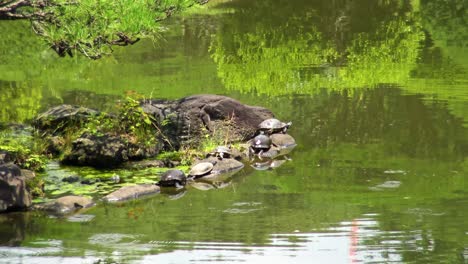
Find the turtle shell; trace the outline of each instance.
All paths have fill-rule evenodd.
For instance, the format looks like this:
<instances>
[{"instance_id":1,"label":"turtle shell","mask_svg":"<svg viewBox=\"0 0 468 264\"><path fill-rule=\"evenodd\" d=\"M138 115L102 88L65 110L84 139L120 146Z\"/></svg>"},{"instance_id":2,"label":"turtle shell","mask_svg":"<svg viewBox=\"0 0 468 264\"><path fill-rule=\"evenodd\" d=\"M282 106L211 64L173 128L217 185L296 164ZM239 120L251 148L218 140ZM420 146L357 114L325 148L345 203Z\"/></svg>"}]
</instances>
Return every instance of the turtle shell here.
<instances>
[{"instance_id":1,"label":"turtle shell","mask_svg":"<svg viewBox=\"0 0 468 264\"><path fill-rule=\"evenodd\" d=\"M257 149L269 149L271 146L272 142L269 136L261 134L253 138L251 145L252 148Z\"/></svg>"},{"instance_id":2,"label":"turtle shell","mask_svg":"<svg viewBox=\"0 0 468 264\"><path fill-rule=\"evenodd\" d=\"M211 152L206 155L206 157L215 156L215 157L219 157L220 159L225 158L229 158L231 155L232 154L230 148L229 148L225 146L218 146Z\"/></svg>"},{"instance_id":3,"label":"turtle shell","mask_svg":"<svg viewBox=\"0 0 468 264\"><path fill-rule=\"evenodd\" d=\"M178 186L176 185L182 186L186 184L186 177L184 173L180 170L168 170L162 174L160 180L157 184L157 185L167 187L171 187Z\"/></svg>"},{"instance_id":4,"label":"turtle shell","mask_svg":"<svg viewBox=\"0 0 468 264\"><path fill-rule=\"evenodd\" d=\"M258 129L261 131L269 131L272 133L281 131L285 132L289 127L292 123L291 122L285 123L275 118L271 118L263 121L258 125Z\"/></svg>"},{"instance_id":5,"label":"turtle shell","mask_svg":"<svg viewBox=\"0 0 468 264\"><path fill-rule=\"evenodd\" d=\"M225 146L219 146L213 151L216 153L221 153L230 155L231 153L231 152L230 148L229 148Z\"/></svg>"},{"instance_id":6,"label":"turtle shell","mask_svg":"<svg viewBox=\"0 0 468 264\"><path fill-rule=\"evenodd\" d=\"M197 177L207 174L212 171L214 165L210 162L200 162L192 167L189 173L189 175Z\"/></svg>"}]
</instances>

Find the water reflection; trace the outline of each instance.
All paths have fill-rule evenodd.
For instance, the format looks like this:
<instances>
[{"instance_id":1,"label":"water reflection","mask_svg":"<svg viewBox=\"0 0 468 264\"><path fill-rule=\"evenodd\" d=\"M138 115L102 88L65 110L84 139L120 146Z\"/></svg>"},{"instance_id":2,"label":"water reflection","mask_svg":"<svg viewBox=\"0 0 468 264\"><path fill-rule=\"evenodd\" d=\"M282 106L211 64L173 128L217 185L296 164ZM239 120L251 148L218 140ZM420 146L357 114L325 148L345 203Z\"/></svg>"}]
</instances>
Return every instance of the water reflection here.
<instances>
[{"instance_id":1,"label":"water reflection","mask_svg":"<svg viewBox=\"0 0 468 264\"><path fill-rule=\"evenodd\" d=\"M59 60L37 47L37 42L15 21L1 22L0 89L2 93L1 122L20 122L30 119L43 107L64 102L105 108L130 88L149 97L179 98L196 92L228 94L245 103L269 108L281 119L293 121L294 126L290 131L299 145L290 154L292 160L260 167L269 169L260 172L248 166L241 172L217 185L200 182L199 191L195 185L180 193L163 195L118 206L98 206L89 210L89 215L70 219L56 219L28 215L0 215L0 263L88 263L107 259L119 262L147 263L239 261L285 263L349 263L358 262L466 263L468 256L468 195L466 185L468 170L468 113L466 31L466 8L460 1L392 1L302 0L258 1L238 0L219 5L217 15L195 15L171 21L165 42L158 47L146 42L116 52L112 57L96 62L77 60ZM107 172L63 167L52 163L46 174L50 177L79 174L96 178L110 177L116 172L127 182L157 181L157 173L124 170ZM75 186L64 184L48 189L58 195L78 190ZM120 186L112 185L80 191L88 193L107 193Z\"/></svg>"},{"instance_id":2,"label":"water reflection","mask_svg":"<svg viewBox=\"0 0 468 264\"><path fill-rule=\"evenodd\" d=\"M118 262L132 259L139 263L186 263L190 262L201 263L216 261L237 261L252 263L259 263L265 261L273 263L282 263L292 261L296 263L308 263L312 260L318 263L347 263L370 262L385 263L402 260L400 239L409 235L399 232L383 232L379 230L376 214L367 214L366 216L347 222L343 222L336 226L323 231L305 232L298 230L288 233L271 234L265 243L259 244L249 244L233 242L183 241L161 241L153 240L146 243L142 241L141 235L133 235L114 233L102 233L91 236L88 240L89 245L94 245L96 249L87 251L81 259L82 263L90 263L97 260L99 255L99 248L111 249L114 253L110 259ZM19 259L42 263L45 259L44 255L48 255L49 263L55 263L59 261L74 262L78 258L62 257L56 256L64 253L61 241L51 240L32 242L36 245L41 245L41 248L0 248L0 253L3 257L0 263L13 263ZM234 206L243 207L262 206L258 203L238 203ZM369 241L378 237L385 239L369 248ZM413 232L409 237L418 237L417 232ZM144 252L148 252L145 256L137 257Z\"/></svg>"}]
</instances>

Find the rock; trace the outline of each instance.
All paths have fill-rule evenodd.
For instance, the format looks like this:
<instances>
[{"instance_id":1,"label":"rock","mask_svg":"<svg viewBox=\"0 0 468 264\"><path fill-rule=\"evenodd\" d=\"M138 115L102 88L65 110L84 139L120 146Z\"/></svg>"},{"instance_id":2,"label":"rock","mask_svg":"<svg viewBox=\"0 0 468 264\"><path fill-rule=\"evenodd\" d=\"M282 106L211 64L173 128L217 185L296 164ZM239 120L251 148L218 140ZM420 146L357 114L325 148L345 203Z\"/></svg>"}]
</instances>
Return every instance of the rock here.
<instances>
[{"instance_id":1,"label":"rock","mask_svg":"<svg viewBox=\"0 0 468 264\"><path fill-rule=\"evenodd\" d=\"M115 202L120 202L129 200L136 199L146 196L156 194L160 192L160 187L154 184L140 184L142 185L126 186L121 188L103 197L103 201L112 203Z\"/></svg>"},{"instance_id":2,"label":"rock","mask_svg":"<svg viewBox=\"0 0 468 264\"><path fill-rule=\"evenodd\" d=\"M21 171L21 176L23 176L24 177L26 181L33 180L36 176L35 172L30 170L24 169L19 170Z\"/></svg>"},{"instance_id":3,"label":"rock","mask_svg":"<svg viewBox=\"0 0 468 264\"><path fill-rule=\"evenodd\" d=\"M289 153L297 146L296 142L294 138L288 134L281 134L277 133L279 134L272 134L270 137L272 141L272 144L276 146L278 148L279 154L277 155L285 155Z\"/></svg>"},{"instance_id":4,"label":"rock","mask_svg":"<svg viewBox=\"0 0 468 264\"><path fill-rule=\"evenodd\" d=\"M225 158L221 160L215 157L210 157L199 161L194 164L195 165L202 162L209 162L213 164L214 164L213 168L209 174L201 176L199 179L208 180L211 178L214 178L218 180L222 178L228 178L240 170L244 167L244 164L232 158ZM224 177L219 177L222 176Z\"/></svg>"},{"instance_id":5,"label":"rock","mask_svg":"<svg viewBox=\"0 0 468 264\"><path fill-rule=\"evenodd\" d=\"M28 190L26 185L26 181L25 177L21 175L21 169L16 165L12 163L5 164L0 164L0 212L25 209L31 206L31 196Z\"/></svg>"},{"instance_id":6,"label":"rock","mask_svg":"<svg viewBox=\"0 0 468 264\"><path fill-rule=\"evenodd\" d=\"M70 165L83 165L101 168L110 168L118 166L127 161L132 160L136 160L151 157L157 154L160 150L160 146L156 144L153 146L141 146L129 142L128 139L113 135L108 134L100 135L94 135L86 133L72 143L72 149L70 153L64 156L62 163Z\"/></svg>"},{"instance_id":7,"label":"rock","mask_svg":"<svg viewBox=\"0 0 468 264\"><path fill-rule=\"evenodd\" d=\"M73 213L81 209L86 208L92 207L95 203L90 198L79 196L69 195L71 196L65 196L58 199L54 201L41 204L34 205L33 209L37 210L41 210L56 215L65 215Z\"/></svg>"},{"instance_id":8,"label":"rock","mask_svg":"<svg viewBox=\"0 0 468 264\"><path fill-rule=\"evenodd\" d=\"M56 155L60 154L63 150L66 144L65 140L63 137L59 136L51 136L46 139L47 144L47 148L46 151L51 154Z\"/></svg>"},{"instance_id":9,"label":"rock","mask_svg":"<svg viewBox=\"0 0 468 264\"><path fill-rule=\"evenodd\" d=\"M277 133L271 135L270 138L272 140L272 144L276 145L279 148L287 148L294 147L297 145L295 139L291 136L288 134L283 134Z\"/></svg>"},{"instance_id":10,"label":"rock","mask_svg":"<svg viewBox=\"0 0 468 264\"><path fill-rule=\"evenodd\" d=\"M72 150L64 156L62 163L71 165L90 166L101 168L109 168L118 166L125 162L154 157L162 149L178 149L182 146L189 146L199 144L208 134L217 139L221 138L231 142L237 142L246 140L252 137L256 132L258 124L264 120L273 117L273 113L265 108L245 105L229 97L217 95L195 95L176 100L145 100L140 103L144 112L151 115L156 121L158 128L155 128L154 134L159 136L158 143L153 146L133 143L132 138L127 135L117 135L111 132L105 133L86 133L72 142ZM60 105L40 114L34 121L35 127L52 135L49 140L49 152L58 154L64 146L63 138L53 136L62 134L66 129L75 126L76 130L81 124L91 117L101 113L91 109L70 105ZM173 162L164 165L174 166ZM242 159L242 155L238 155L238 160Z\"/></svg>"},{"instance_id":11,"label":"rock","mask_svg":"<svg viewBox=\"0 0 468 264\"><path fill-rule=\"evenodd\" d=\"M231 142L247 140L255 134L258 124L264 120L273 117L273 113L265 108L245 105L236 100L225 96L215 95L195 95L183 98L177 101L151 100L143 102L142 106L144 111L154 116L160 123L164 122L165 125L161 126L164 133L171 146L177 149L181 146L199 143L207 132L213 136L226 138Z\"/></svg>"},{"instance_id":12,"label":"rock","mask_svg":"<svg viewBox=\"0 0 468 264\"><path fill-rule=\"evenodd\" d=\"M0 150L0 164L13 162L16 158L14 154L6 150Z\"/></svg>"},{"instance_id":13,"label":"rock","mask_svg":"<svg viewBox=\"0 0 468 264\"><path fill-rule=\"evenodd\" d=\"M53 135L61 134L63 132L69 127L72 126L80 127L80 124L86 121L89 117L94 116L99 114L99 112L95 110L79 106L69 105L64 104L54 107L39 115L33 122L33 126L39 130L46 131Z\"/></svg>"}]
</instances>

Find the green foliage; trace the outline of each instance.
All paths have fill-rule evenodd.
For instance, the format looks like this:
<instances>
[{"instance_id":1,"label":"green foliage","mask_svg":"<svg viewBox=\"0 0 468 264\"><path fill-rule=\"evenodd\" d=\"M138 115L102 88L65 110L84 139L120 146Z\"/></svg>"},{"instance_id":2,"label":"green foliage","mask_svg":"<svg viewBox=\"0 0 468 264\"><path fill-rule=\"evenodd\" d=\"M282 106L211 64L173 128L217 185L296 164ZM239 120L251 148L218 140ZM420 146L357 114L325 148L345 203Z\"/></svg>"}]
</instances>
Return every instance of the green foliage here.
<instances>
[{"instance_id":1,"label":"green foliage","mask_svg":"<svg viewBox=\"0 0 468 264\"><path fill-rule=\"evenodd\" d=\"M150 115L144 112L136 98L128 97L117 105L117 114L100 113L102 114L90 118L86 123L74 136L78 136L85 132L100 136L101 136L107 133L115 135L119 135L127 138L131 143L142 144L146 146L154 145L157 142L158 136L163 136L156 123Z\"/></svg>"},{"instance_id":2,"label":"green foliage","mask_svg":"<svg viewBox=\"0 0 468 264\"><path fill-rule=\"evenodd\" d=\"M193 0L165 0L153 1L145 0L137 1L127 0L105 1L84 0L80 1L57 0L49 1L34 0L32 1L25 1L20 5L9 12L0 10L0 15L12 16L12 14L17 18L30 18L35 32L41 36L60 56L72 55L73 51L77 51L90 58L96 59L111 52L113 45L123 46L135 43L141 38L157 39L161 29L159 21L200 2Z\"/></svg>"},{"instance_id":3,"label":"green foliage","mask_svg":"<svg viewBox=\"0 0 468 264\"><path fill-rule=\"evenodd\" d=\"M34 200L35 199L43 199L45 196L44 188L45 182L44 177L41 175L36 175L36 176L26 181L27 187L29 190Z\"/></svg>"},{"instance_id":4,"label":"green foliage","mask_svg":"<svg viewBox=\"0 0 468 264\"><path fill-rule=\"evenodd\" d=\"M141 107L139 102L131 97L127 97L125 101L120 105L120 107L117 119L118 123L116 124L119 131L137 136L140 139L146 136L149 138L153 138L150 134L155 134L154 130L158 128L154 124L154 120L149 114L145 113Z\"/></svg>"},{"instance_id":5,"label":"green foliage","mask_svg":"<svg viewBox=\"0 0 468 264\"><path fill-rule=\"evenodd\" d=\"M12 157L14 163L25 169L29 169L35 171L40 171L44 169L47 161L47 157L41 154L44 152L44 143L39 139L35 138L29 134L15 134L14 131L5 130L0 132L0 150L3 150L9 153Z\"/></svg>"},{"instance_id":6,"label":"green foliage","mask_svg":"<svg viewBox=\"0 0 468 264\"><path fill-rule=\"evenodd\" d=\"M431 32L434 39L444 40L445 45L462 46L466 46L468 36L468 32L466 29L468 26L468 6L466 0L454 0L450 1L438 0L421 0L420 10L422 14L423 22L426 28Z\"/></svg>"}]
</instances>

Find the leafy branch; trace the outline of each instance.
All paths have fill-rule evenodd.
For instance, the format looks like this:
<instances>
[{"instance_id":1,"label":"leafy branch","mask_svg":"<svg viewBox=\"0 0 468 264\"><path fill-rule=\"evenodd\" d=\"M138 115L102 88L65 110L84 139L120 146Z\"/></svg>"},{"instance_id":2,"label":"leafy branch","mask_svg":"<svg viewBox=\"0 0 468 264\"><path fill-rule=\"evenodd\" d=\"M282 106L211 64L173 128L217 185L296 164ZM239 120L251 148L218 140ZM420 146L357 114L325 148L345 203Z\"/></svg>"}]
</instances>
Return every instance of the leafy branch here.
<instances>
[{"instance_id":1,"label":"leafy branch","mask_svg":"<svg viewBox=\"0 0 468 264\"><path fill-rule=\"evenodd\" d=\"M134 44L143 38L157 39L161 28L158 21L166 19L174 14L196 5L204 4L208 0L141 0L137 1L131 0L83 0L79 1L67 0L0 0L0 19L29 19L35 33L42 37L52 49L56 51L59 56L73 56L76 51L89 58L96 59L112 52L112 46L125 46Z\"/></svg>"}]
</instances>

